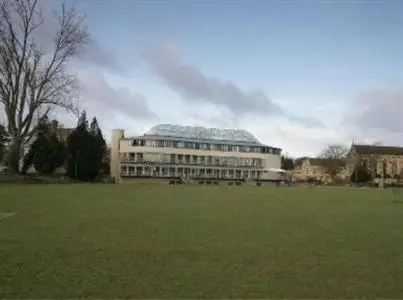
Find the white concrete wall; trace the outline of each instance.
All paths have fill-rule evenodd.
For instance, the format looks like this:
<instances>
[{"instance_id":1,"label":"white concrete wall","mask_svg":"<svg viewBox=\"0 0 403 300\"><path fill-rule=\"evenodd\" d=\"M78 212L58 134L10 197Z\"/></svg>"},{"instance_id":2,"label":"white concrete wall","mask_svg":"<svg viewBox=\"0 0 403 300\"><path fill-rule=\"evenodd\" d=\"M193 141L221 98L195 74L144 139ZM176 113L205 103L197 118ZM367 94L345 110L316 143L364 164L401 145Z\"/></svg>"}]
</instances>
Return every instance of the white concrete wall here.
<instances>
[{"instance_id":1,"label":"white concrete wall","mask_svg":"<svg viewBox=\"0 0 403 300\"><path fill-rule=\"evenodd\" d=\"M111 143L110 164L110 174L112 179L116 179L120 178L120 147L121 141L124 137L124 130L118 129L116 129L112 131Z\"/></svg>"},{"instance_id":2,"label":"white concrete wall","mask_svg":"<svg viewBox=\"0 0 403 300\"><path fill-rule=\"evenodd\" d=\"M208 150L195 149L175 148L165 148L151 147L131 146L132 141L130 140L121 139L119 143L119 153L127 153L131 152L146 153L144 152L151 153L176 154L187 155L210 156L227 157L250 158L257 158L263 160L263 169L276 168L281 168L281 155L260 153L246 152L235 152Z\"/></svg>"}]
</instances>

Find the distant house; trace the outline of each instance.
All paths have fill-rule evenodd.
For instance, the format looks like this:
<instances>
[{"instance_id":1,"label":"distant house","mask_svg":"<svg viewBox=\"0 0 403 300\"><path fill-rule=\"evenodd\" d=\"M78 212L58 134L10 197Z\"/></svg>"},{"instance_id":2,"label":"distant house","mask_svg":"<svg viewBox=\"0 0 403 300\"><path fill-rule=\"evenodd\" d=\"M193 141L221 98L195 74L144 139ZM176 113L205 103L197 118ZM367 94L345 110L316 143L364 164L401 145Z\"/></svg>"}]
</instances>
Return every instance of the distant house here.
<instances>
[{"instance_id":1,"label":"distant house","mask_svg":"<svg viewBox=\"0 0 403 300\"><path fill-rule=\"evenodd\" d=\"M353 144L347 156L347 168L349 172L353 172L354 168L359 165L367 168L371 172L373 176L382 177L393 177L397 175L403 175L403 147L374 145L359 145Z\"/></svg>"},{"instance_id":2,"label":"distant house","mask_svg":"<svg viewBox=\"0 0 403 300\"><path fill-rule=\"evenodd\" d=\"M348 175L344 167L345 166L345 162L341 160L331 162L330 159L324 158L313 158L305 157L303 158L297 159L296 168L293 173L293 177L297 180L306 180L309 178L313 178L321 181L328 182L332 180L331 176L328 173L328 167L329 163L336 163L340 165L340 171L337 176L341 179L345 179Z\"/></svg>"}]
</instances>

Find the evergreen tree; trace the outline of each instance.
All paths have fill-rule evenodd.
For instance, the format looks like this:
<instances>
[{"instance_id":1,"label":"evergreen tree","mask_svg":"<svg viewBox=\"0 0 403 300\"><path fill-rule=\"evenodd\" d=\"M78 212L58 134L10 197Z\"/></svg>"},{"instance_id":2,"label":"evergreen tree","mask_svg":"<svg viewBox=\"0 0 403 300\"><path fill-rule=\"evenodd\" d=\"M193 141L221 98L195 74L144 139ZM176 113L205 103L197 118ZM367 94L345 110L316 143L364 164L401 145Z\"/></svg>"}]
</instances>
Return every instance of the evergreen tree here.
<instances>
[{"instance_id":1,"label":"evergreen tree","mask_svg":"<svg viewBox=\"0 0 403 300\"><path fill-rule=\"evenodd\" d=\"M356 166L351 175L351 179L350 177L351 182L356 183L366 183L370 181L371 181L371 175L367 168L363 167L365 166Z\"/></svg>"},{"instance_id":2,"label":"evergreen tree","mask_svg":"<svg viewBox=\"0 0 403 300\"><path fill-rule=\"evenodd\" d=\"M71 178L84 180L83 177L83 173L85 173L85 151L86 145L85 143L88 138L88 123L85 110L80 116L78 120L78 123L75 129L70 135L67 140L68 163L67 164L67 175Z\"/></svg>"},{"instance_id":3,"label":"evergreen tree","mask_svg":"<svg viewBox=\"0 0 403 300\"><path fill-rule=\"evenodd\" d=\"M94 117L91 123L90 128L90 133L92 138L93 150L94 157L93 162L93 170L97 177L102 171L103 163L104 158L106 154L106 143L103 137L102 131L101 130L98 124L96 117Z\"/></svg>"},{"instance_id":4,"label":"evergreen tree","mask_svg":"<svg viewBox=\"0 0 403 300\"><path fill-rule=\"evenodd\" d=\"M87 117L84 111L79 118L77 127L70 136L68 140L68 151L69 155L67 175L72 178L84 181L93 181L99 176L102 170L102 163L106 148L106 144L103 138L101 129L99 127L96 119L94 117L89 127L88 124Z\"/></svg>"},{"instance_id":5,"label":"evergreen tree","mask_svg":"<svg viewBox=\"0 0 403 300\"><path fill-rule=\"evenodd\" d=\"M28 153L24 158L24 164L22 172L25 173L30 166L33 165L38 173L48 175L53 174L56 169L57 168L63 165L66 159L66 149L64 143L57 138L56 134L53 130L53 126L56 121L49 122L48 118L42 118L38 125L38 132L36 140L32 144Z\"/></svg>"},{"instance_id":6,"label":"evergreen tree","mask_svg":"<svg viewBox=\"0 0 403 300\"><path fill-rule=\"evenodd\" d=\"M281 156L281 168L284 170L293 170L295 167L295 163L293 159L285 156Z\"/></svg>"}]
</instances>

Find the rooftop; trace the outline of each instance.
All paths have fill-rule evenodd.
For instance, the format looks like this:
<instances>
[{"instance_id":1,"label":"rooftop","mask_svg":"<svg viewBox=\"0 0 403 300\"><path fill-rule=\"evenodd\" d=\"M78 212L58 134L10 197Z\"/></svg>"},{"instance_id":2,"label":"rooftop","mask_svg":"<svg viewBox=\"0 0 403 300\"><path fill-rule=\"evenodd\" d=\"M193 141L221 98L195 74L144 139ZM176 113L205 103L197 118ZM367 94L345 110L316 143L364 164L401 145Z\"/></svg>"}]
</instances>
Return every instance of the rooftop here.
<instances>
[{"instance_id":1,"label":"rooftop","mask_svg":"<svg viewBox=\"0 0 403 300\"><path fill-rule=\"evenodd\" d=\"M370 145L361 145L353 144L352 146L352 150L355 150L356 153L364 155L370 155L370 154L374 155L378 154L379 155L403 155L403 147L390 146Z\"/></svg>"},{"instance_id":2,"label":"rooftop","mask_svg":"<svg viewBox=\"0 0 403 300\"><path fill-rule=\"evenodd\" d=\"M145 136L162 136L178 138L184 138L200 140L206 140L225 141L246 143L248 144L263 145L254 135L249 132L245 130L233 129L226 129L210 128L191 126L186 126L167 124L160 124L153 127L147 132L146 131Z\"/></svg>"}]
</instances>

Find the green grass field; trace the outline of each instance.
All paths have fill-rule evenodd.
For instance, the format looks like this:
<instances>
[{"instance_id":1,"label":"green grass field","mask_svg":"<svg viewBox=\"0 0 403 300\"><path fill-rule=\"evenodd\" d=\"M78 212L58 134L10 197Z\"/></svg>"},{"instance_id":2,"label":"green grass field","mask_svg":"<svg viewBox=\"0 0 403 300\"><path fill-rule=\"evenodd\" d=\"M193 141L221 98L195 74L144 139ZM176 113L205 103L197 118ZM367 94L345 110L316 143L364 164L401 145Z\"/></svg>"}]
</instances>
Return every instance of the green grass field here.
<instances>
[{"instance_id":1,"label":"green grass field","mask_svg":"<svg viewBox=\"0 0 403 300\"><path fill-rule=\"evenodd\" d=\"M119 185L0 185L0 298L77 298L81 297L124 298L258 298L298 297L303 298L353 298L364 297L403 298L403 205L394 201L402 196L375 189L313 188L277 188L225 186L170 186L159 184Z\"/></svg>"}]
</instances>

